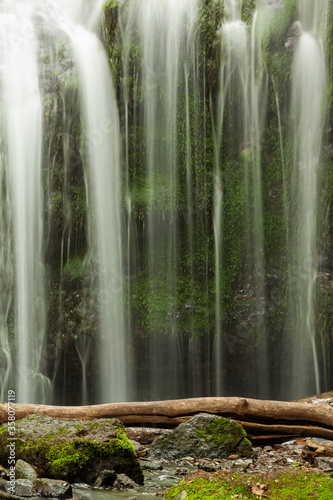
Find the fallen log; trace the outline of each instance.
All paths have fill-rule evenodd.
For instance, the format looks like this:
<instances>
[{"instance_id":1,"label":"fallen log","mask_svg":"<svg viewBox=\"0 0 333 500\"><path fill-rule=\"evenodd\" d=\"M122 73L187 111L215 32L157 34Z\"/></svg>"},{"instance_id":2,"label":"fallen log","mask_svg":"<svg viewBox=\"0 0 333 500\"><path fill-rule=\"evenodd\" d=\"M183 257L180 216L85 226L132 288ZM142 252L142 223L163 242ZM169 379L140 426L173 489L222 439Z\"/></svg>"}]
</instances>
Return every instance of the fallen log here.
<instances>
[{"instance_id":1,"label":"fallen log","mask_svg":"<svg viewBox=\"0 0 333 500\"><path fill-rule=\"evenodd\" d=\"M84 420L89 420L97 418L117 418L121 416L130 418L133 414L136 420L138 416L143 418L156 417L172 417L192 416L201 412L216 414L241 420L269 422L280 421L293 421L312 422L333 429L333 409L328 403L315 404L265 400L235 397L205 397L185 399L160 401L114 403L85 406L53 406L33 404L15 404L16 420L32 414L39 414L62 418L78 418ZM0 423L6 422L8 415L7 403L0 403Z\"/></svg>"},{"instance_id":2,"label":"fallen log","mask_svg":"<svg viewBox=\"0 0 333 500\"><path fill-rule=\"evenodd\" d=\"M332 430L316 426L306 425L308 426L294 425L270 425L241 421L237 420L238 423L243 426L251 440L260 440L264 439L264 436L277 438L279 435L287 438L306 437L318 437L331 440L333 441L333 428Z\"/></svg>"},{"instance_id":3,"label":"fallen log","mask_svg":"<svg viewBox=\"0 0 333 500\"><path fill-rule=\"evenodd\" d=\"M313 404L301 402L290 402L263 400L235 397L204 397L187 399L159 401L114 403L88 406L54 406L30 404L15 404L15 411L16 419L20 419L28 415L37 414L60 418L77 418L83 420L89 420L97 418L118 418L127 426L135 426L150 425L158 427L173 427L187 420L195 414L203 412L214 414L234 419L241 422L245 429L248 429L250 435L279 434L294 436L314 436L333 439L333 407L326 402ZM7 403L0 403L0 423L6 422L8 415ZM290 429L294 427L295 433Z\"/></svg>"}]
</instances>

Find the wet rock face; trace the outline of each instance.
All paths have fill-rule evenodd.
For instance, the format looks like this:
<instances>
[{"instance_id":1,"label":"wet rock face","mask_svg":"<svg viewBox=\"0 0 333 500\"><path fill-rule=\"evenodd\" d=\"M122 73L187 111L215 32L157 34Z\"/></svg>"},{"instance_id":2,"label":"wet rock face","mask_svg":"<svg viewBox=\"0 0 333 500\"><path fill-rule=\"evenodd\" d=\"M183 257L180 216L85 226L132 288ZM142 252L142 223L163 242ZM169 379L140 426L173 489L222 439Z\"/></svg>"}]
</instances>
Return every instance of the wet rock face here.
<instances>
[{"instance_id":1,"label":"wet rock face","mask_svg":"<svg viewBox=\"0 0 333 500\"><path fill-rule=\"evenodd\" d=\"M150 458L163 458L167 460L173 460L190 455L200 458L226 458L234 453L242 457L251 457L253 454L251 443L246 439L246 434L243 428L237 423L224 418L208 414L199 414L172 430L168 430L161 436L156 438L151 446L149 454Z\"/></svg>"},{"instance_id":2,"label":"wet rock face","mask_svg":"<svg viewBox=\"0 0 333 500\"><path fill-rule=\"evenodd\" d=\"M133 446L128 440L122 423L116 419L98 419L86 422L76 419L58 419L46 416L32 415L16 422L15 449L17 459L22 459L36 468L39 477L46 477L64 480L70 482L78 482L83 481L89 484L93 484L103 470L111 470L118 474L124 473L139 484L143 484L143 474ZM0 464L6 466L8 459L8 450L7 446L10 441L6 423L0 429Z\"/></svg>"}]
</instances>

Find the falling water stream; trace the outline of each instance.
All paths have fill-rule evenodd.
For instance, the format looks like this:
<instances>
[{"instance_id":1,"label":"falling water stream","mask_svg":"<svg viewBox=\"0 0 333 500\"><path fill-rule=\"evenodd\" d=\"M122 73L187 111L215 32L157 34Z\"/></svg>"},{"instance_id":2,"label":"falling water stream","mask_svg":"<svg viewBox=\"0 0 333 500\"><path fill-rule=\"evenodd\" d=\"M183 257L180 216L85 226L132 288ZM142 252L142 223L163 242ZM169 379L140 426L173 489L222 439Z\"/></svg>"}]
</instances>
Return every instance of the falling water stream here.
<instances>
[{"instance_id":1,"label":"falling water stream","mask_svg":"<svg viewBox=\"0 0 333 500\"><path fill-rule=\"evenodd\" d=\"M134 99L136 107L142 104L136 101L140 88L143 93L142 118L138 115L136 125L143 124L145 136L146 160L144 172L144 186L141 196L145 196L149 209L144 222L144 229L147 251L144 264L147 268L150 300L154 300L154 296L167 296L168 317L166 323L169 333L161 338L159 328L163 329L166 325L150 325L147 368L150 373L148 378L149 390L152 398L160 398L162 388L167 379L171 398L182 393L181 356L176 298L177 294L179 235L178 215L176 210L179 187L179 166L177 156L177 116L180 99L185 99L186 133L186 164L187 198L191 196L192 186L190 136L188 92L189 72L193 75L194 60L193 37L198 2L191 0L184 0L180 2L175 0L163 1L148 0L144 2L133 0L124 20L124 53L123 58L125 71L124 78L125 123L128 130L129 102L127 83L131 77L129 73L130 43L133 31L138 33L142 49L142 67L135 77L137 82L134 93ZM189 199L187 217L187 232L193 223L191 212L191 199ZM179 82L185 81L185 97L179 97ZM127 239L129 246L134 238L130 233ZM128 151L128 136L124 151ZM165 283L162 276L167 276ZM128 191L128 201L131 196ZM191 251L191 240L189 246Z\"/></svg>"},{"instance_id":2,"label":"falling water stream","mask_svg":"<svg viewBox=\"0 0 333 500\"><path fill-rule=\"evenodd\" d=\"M98 352L99 390L97 396L99 401L126 400L126 340L123 310L123 279L120 232L119 123L109 66L104 47L95 32L105 1L94 2L78 0L69 3L59 0L44 2L31 0L27 2L3 2L0 17L2 38L1 43L1 86L4 98L2 102L4 119L2 125L2 142L6 141L1 158L1 177L6 187L1 204L10 208L1 219L2 236L9 235L8 246L2 248L2 281L7 300L1 300L2 335L1 350L4 390L13 364L8 346L8 334L5 324L12 297L15 293L15 325L17 349L15 368L18 378L16 382L18 400L26 402L45 402L48 396L49 380L42 372L42 356L45 333L45 305L43 251L43 206L41 161L42 139L42 95L39 87L38 46L38 20L44 28L65 33L71 41L79 76L83 115L86 158L86 180L87 186L90 259L97 264L99 288L97 306L100 316L100 336L97 340ZM81 340L76 344L83 367L82 400L86 399L85 365L89 343ZM15 274L15 288L9 281ZM11 245L14 250L14 259L11 253Z\"/></svg>"},{"instance_id":3,"label":"falling water stream","mask_svg":"<svg viewBox=\"0 0 333 500\"><path fill-rule=\"evenodd\" d=\"M2 300L1 318L6 318L14 295L16 345L15 376L10 381L16 388L19 400L23 402L44 402L49 388L48 378L42 374L42 356L45 332L45 307L43 251L43 203L41 177L42 108L40 91L38 81L37 54L37 43L32 22L33 4L11 3L5 2L0 16L1 34L0 57L2 100L2 141L6 141L6 147L2 150L1 175L6 189L1 192L2 217L2 238L8 238L2 253L1 281L4 286L2 293L7 294L7 300ZM13 361L8 350L8 333L3 325L1 344L2 354L6 359L1 364L6 379ZM7 280L14 277L12 284ZM3 392L0 396L5 399Z\"/></svg>"},{"instance_id":4,"label":"falling water stream","mask_svg":"<svg viewBox=\"0 0 333 500\"><path fill-rule=\"evenodd\" d=\"M292 200L296 200L290 221L294 228L299 228L291 242L294 268L294 297L290 299L291 316L295 321L291 336L293 373L290 394L302 395L309 387L308 374L314 374L311 384L313 392L320 392L319 372L316 324L316 287L318 263L317 217L318 209L318 190L321 148L324 122L323 111L326 83L323 41L319 30L323 28L327 16L328 2L310 2L306 0L299 0L299 39L294 58L293 77L292 112L294 119L294 162L292 176ZM325 29L321 35L325 38ZM314 367L310 371L309 366Z\"/></svg>"},{"instance_id":5,"label":"falling water stream","mask_svg":"<svg viewBox=\"0 0 333 500\"><path fill-rule=\"evenodd\" d=\"M62 383L65 393L75 373L79 403L100 402L226 394L239 384L232 380L243 359L249 359L237 390L257 397L270 398L276 372L285 389L275 393L293 398L321 390L321 351L325 345L318 327L318 220L326 85L325 50L329 0L299 0L293 54L290 100L281 94L283 87L265 52L278 10L286 7L282 0L257 0L249 25L242 21L244 1L228 0L215 3L210 23L203 14L207 6L196 0L121 0L110 55L102 33L104 0L0 0L0 398L5 401L8 388L16 388L18 402L52 403L54 384ZM272 318L281 305L270 303L271 288L285 286L268 276L270 243L265 216L279 216L273 197L265 192L271 159L265 150L266 122L278 126L276 184L281 187L283 222L280 227L285 248L284 271L289 274L283 337L278 340ZM75 202L82 205L82 246L77 253L74 241L73 176L79 191ZM274 359L273 349L278 344L282 354L281 367ZM213 45L207 48L206 36L215 36ZM77 275L66 271L79 262ZM219 11L225 14L213 27ZM272 99L277 109L270 113ZM73 161L73 142L77 158ZM57 323L53 331L48 322ZM75 327L69 324L77 316Z\"/></svg>"}]
</instances>

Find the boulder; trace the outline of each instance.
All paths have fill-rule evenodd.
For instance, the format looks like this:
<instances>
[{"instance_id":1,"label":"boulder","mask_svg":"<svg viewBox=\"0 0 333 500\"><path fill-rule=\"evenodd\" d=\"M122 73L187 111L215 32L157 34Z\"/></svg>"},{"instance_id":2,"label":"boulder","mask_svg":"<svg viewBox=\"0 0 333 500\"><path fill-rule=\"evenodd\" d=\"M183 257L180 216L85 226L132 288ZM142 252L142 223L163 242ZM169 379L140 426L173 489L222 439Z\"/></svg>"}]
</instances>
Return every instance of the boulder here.
<instances>
[{"instance_id":1,"label":"boulder","mask_svg":"<svg viewBox=\"0 0 333 500\"><path fill-rule=\"evenodd\" d=\"M252 445L246 438L246 433L242 427L236 422L217 416L209 414L198 414L186 422L179 425L174 429L168 430L161 436L156 438L153 442L149 452L149 457L157 459L163 458L169 460L178 459L190 455L200 458L228 458L233 452L242 457L251 457L253 454Z\"/></svg>"},{"instance_id":2,"label":"boulder","mask_svg":"<svg viewBox=\"0 0 333 500\"><path fill-rule=\"evenodd\" d=\"M23 479L17 479L15 482L15 495L22 497L41 497L65 499L72 498L72 489L70 483L59 480L42 478L37 480ZM12 490L12 482L0 480L0 490L10 493Z\"/></svg>"},{"instance_id":3,"label":"boulder","mask_svg":"<svg viewBox=\"0 0 333 500\"><path fill-rule=\"evenodd\" d=\"M15 475L17 479L28 479L35 480L39 477L36 470L33 466L26 462L20 459L19 458L16 462L15 469Z\"/></svg>"},{"instance_id":4,"label":"boulder","mask_svg":"<svg viewBox=\"0 0 333 500\"><path fill-rule=\"evenodd\" d=\"M134 489L138 487L138 484L136 483L126 475L124 474L119 474L116 480L113 485L113 488L120 490L129 489Z\"/></svg>"},{"instance_id":5,"label":"boulder","mask_svg":"<svg viewBox=\"0 0 333 500\"><path fill-rule=\"evenodd\" d=\"M16 439L13 443L16 457L29 463L35 467L39 477L47 477L72 482L85 482L92 485L103 470L114 470L117 474L124 473L139 484L143 484L143 474L132 444L128 441L123 424L119 420L111 418L97 419L85 422L77 419L61 419L38 415L31 415L16 422ZM8 461L8 446L11 442L6 423L0 427L0 464L6 465Z\"/></svg>"}]
</instances>

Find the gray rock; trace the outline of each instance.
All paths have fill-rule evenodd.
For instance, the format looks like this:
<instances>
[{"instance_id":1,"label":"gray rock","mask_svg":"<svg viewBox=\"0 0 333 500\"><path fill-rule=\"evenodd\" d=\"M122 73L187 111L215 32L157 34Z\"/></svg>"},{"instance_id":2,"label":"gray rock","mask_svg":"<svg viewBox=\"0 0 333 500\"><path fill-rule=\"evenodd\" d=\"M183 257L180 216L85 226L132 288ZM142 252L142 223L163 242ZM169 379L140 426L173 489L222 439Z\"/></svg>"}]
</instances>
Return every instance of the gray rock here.
<instances>
[{"instance_id":1,"label":"gray rock","mask_svg":"<svg viewBox=\"0 0 333 500\"><path fill-rule=\"evenodd\" d=\"M134 489L138 487L138 484L134 482L134 481L124 474L118 474L115 482L113 485L113 487L120 490L127 489Z\"/></svg>"},{"instance_id":2,"label":"gray rock","mask_svg":"<svg viewBox=\"0 0 333 500\"><path fill-rule=\"evenodd\" d=\"M333 457L316 457L314 460L314 466L321 469L333 469Z\"/></svg>"},{"instance_id":3,"label":"gray rock","mask_svg":"<svg viewBox=\"0 0 333 500\"><path fill-rule=\"evenodd\" d=\"M145 470L162 470L163 468L161 462L157 462L152 460L140 460L140 464L142 469Z\"/></svg>"},{"instance_id":4,"label":"gray rock","mask_svg":"<svg viewBox=\"0 0 333 500\"><path fill-rule=\"evenodd\" d=\"M39 477L36 470L33 466L26 462L20 459L19 458L16 462L15 469L15 474L17 479L28 479L35 480Z\"/></svg>"},{"instance_id":5,"label":"gray rock","mask_svg":"<svg viewBox=\"0 0 333 500\"><path fill-rule=\"evenodd\" d=\"M251 459L239 459L234 462L233 467L234 468L237 470L241 471L245 471L253 464L253 460Z\"/></svg>"},{"instance_id":6,"label":"gray rock","mask_svg":"<svg viewBox=\"0 0 333 500\"><path fill-rule=\"evenodd\" d=\"M37 480L23 479L17 479L15 482L15 495L22 497L41 497L65 499L72 498L72 489L70 484L64 481L42 478ZM0 490L8 493L12 493L12 482L0 480Z\"/></svg>"},{"instance_id":7,"label":"gray rock","mask_svg":"<svg viewBox=\"0 0 333 500\"><path fill-rule=\"evenodd\" d=\"M156 438L150 448L149 457L157 459L163 458L169 460L178 459L190 455L200 458L227 458L230 454L235 453L242 457L251 457L253 454L252 444L246 439L246 433L242 427L236 422L217 416L209 414L199 414L186 422L179 425L174 429L166 431L162 436Z\"/></svg>"}]
</instances>

